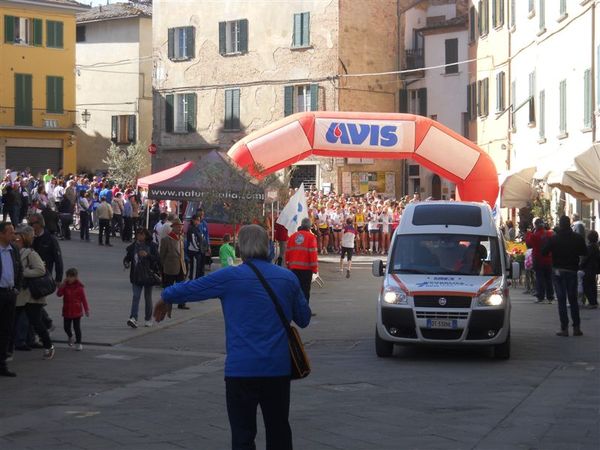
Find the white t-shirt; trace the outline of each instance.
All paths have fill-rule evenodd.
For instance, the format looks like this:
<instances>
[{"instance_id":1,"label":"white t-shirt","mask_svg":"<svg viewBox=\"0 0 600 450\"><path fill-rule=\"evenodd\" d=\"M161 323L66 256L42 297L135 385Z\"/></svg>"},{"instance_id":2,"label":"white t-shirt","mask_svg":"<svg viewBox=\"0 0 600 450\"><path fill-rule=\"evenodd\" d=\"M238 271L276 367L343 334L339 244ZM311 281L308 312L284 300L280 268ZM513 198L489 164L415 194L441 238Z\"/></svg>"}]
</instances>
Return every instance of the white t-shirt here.
<instances>
[{"instance_id":1,"label":"white t-shirt","mask_svg":"<svg viewBox=\"0 0 600 450\"><path fill-rule=\"evenodd\" d=\"M378 230L379 228L379 223L378 214L376 213L370 212L368 216L368 230Z\"/></svg>"},{"instance_id":2,"label":"white t-shirt","mask_svg":"<svg viewBox=\"0 0 600 450\"><path fill-rule=\"evenodd\" d=\"M341 246L345 248L354 248L356 234L356 230L351 226L346 226L344 228L341 240Z\"/></svg>"}]
</instances>

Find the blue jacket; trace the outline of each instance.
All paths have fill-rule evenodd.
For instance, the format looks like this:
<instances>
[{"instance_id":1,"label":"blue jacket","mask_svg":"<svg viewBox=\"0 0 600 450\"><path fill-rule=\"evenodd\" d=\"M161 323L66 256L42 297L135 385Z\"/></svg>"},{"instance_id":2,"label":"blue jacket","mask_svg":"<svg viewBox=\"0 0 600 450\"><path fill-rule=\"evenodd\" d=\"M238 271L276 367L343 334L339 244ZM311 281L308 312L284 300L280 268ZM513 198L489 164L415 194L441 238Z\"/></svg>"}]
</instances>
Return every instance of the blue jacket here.
<instances>
[{"instance_id":1,"label":"blue jacket","mask_svg":"<svg viewBox=\"0 0 600 450\"><path fill-rule=\"evenodd\" d=\"M162 294L163 300L168 303L181 303L205 300L211 298L220 298L225 322L227 358L225 364L225 377L270 377L291 375L291 367L287 335L271 299L255 274L246 264L228 267L191 281L176 284L165 289ZM298 279L291 271L272 264L265 260L253 259L252 261L265 277L278 297L286 318L303 328L310 323L311 311L302 292Z\"/></svg>"}]
</instances>

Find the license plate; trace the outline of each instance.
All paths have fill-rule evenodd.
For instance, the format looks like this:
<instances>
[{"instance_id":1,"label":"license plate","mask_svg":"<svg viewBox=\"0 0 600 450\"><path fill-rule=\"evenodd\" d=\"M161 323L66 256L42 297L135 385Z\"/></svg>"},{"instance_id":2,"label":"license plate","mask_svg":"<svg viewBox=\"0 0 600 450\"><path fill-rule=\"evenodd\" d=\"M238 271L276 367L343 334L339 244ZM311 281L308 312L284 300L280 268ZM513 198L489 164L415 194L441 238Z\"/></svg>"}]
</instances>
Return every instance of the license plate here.
<instances>
[{"instance_id":1,"label":"license plate","mask_svg":"<svg viewBox=\"0 0 600 450\"><path fill-rule=\"evenodd\" d=\"M433 328L452 329L456 329L457 327L457 320L443 319L427 319L427 328Z\"/></svg>"}]
</instances>

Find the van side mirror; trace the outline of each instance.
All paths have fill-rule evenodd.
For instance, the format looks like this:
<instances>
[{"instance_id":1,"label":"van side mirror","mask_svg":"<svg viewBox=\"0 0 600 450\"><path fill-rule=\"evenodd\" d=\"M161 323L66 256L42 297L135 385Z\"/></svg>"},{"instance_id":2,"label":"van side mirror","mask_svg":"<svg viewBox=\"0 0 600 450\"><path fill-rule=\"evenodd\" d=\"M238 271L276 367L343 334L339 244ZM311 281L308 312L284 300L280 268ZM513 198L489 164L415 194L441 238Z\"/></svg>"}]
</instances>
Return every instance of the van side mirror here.
<instances>
[{"instance_id":1,"label":"van side mirror","mask_svg":"<svg viewBox=\"0 0 600 450\"><path fill-rule=\"evenodd\" d=\"M372 264L372 272L373 276L378 277L380 277L384 275L385 271L385 265L383 261L381 260L374 260Z\"/></svg>"}]
</instances>

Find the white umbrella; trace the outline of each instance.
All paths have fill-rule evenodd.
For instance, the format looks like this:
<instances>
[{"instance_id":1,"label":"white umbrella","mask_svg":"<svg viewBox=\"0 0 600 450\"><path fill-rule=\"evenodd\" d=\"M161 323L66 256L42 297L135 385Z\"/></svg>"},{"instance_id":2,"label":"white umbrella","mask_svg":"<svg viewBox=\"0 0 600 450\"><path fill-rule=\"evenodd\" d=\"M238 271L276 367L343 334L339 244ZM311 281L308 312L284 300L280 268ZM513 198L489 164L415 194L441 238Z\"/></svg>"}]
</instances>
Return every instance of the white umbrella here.
<instances>
[{"instance_id":1,"label":"white umbrella","mask_svg":"<svg viewBox=\"0 0 600 450\"><path fill-rule=\"evenodd\" d=\"M518 208L527 206L537 195L536 189L532 186L533 177L536 171L536 167L527 167L521 169L510 171L500 175L500 206L504 208Z\"/></svg>"}]
</instances>

